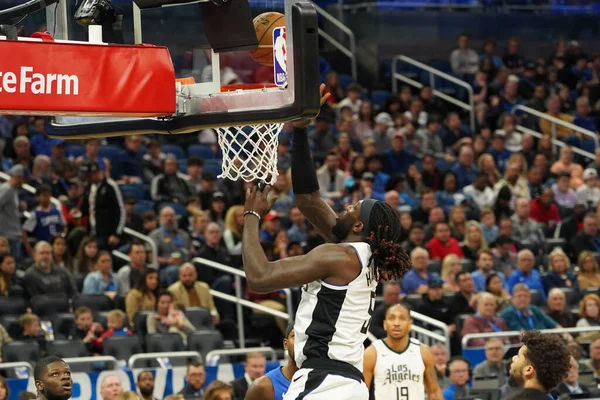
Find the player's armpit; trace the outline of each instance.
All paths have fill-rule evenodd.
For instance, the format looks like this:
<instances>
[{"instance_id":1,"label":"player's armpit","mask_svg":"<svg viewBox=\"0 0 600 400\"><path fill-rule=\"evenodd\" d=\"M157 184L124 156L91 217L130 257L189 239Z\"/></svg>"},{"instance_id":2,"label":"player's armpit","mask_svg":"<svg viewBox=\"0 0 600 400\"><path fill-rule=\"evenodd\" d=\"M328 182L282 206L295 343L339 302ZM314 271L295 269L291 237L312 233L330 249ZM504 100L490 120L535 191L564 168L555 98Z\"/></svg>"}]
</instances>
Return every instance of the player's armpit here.
<instances>
[{"instance_id":1,"label":"player's armpit","mask_svg":"<svg viewBox=\"0 0 600 400\"><path fill-rule=\"evenodd\" d=\"M274 400L274 392L272 383L270 379L266 376L262 376L253 382L246 393L245 400Z\"/></svg>"},{"instance_id":2,"label":"player's armpit","mask_svg":"<svg viewBox=\"0 0 600 400\"><path fill-rule=\"evenodd\" d=\"M420 344L422 358L425 366L424 380L424 384L427 394L429 400L443 400L443 396L442 391L439 385L435 368L433 356L429 348L426 345Z\"/></svg>"},{"instance_id":3,"label":"player's armpit","mask_svg":"<svg viewBox=\"0 0 600 400\"><path fill-rule=\"evenodd\" d=\"M323 238L330 242L334 241L332 230L337 221L337 215L329 205L322 199L319 191L308 194L296 194L294 197L299 210Z\"/></svg>"},{"instance_id":4,"label":"player's armpit","mask_svg":"<svg viewBox=\"0 0 600 400\"><path fill-rule=\"evenodd\" d=\"M372 344L364 351L363 366L363 375L367 386L369 389L373 380L375 366L377 361L377 354L376 349Z\"/></svg>"}]
</instances>

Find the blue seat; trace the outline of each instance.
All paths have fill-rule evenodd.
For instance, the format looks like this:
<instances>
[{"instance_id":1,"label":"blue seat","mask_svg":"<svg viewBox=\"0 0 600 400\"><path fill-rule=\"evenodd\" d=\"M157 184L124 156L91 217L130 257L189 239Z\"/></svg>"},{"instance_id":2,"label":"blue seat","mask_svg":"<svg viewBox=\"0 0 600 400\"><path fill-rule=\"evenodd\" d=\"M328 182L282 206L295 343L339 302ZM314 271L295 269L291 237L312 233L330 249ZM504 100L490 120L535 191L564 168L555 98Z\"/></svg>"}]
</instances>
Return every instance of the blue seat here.
<instances>
[{"instance_id":1,"label":"blue seat","mask_svg":"<svg viewBox=\"0 0 600 400\"><path fill-rule=\"evenodd\" d=\"M211 148L205 145L199 144L194 144L196 145L191 145L188 149L188 155L191 156L195 156L203 158L204 160L213 159L217 157Z\"/></svg>"},{"instance_id":2,"label":"blue seat","mask_svg":"<svg viewBox=\"0 0 600 400\"><path fill-rule=\"evenodd\" d=\"M595 145L595 141L593 140L582 140L581 143L581 149L590 153L595 154L596 147Z\"/></svg>"},{"instance_id":3,"label":"blue seat","mask_svg":"<svg viewBox=\"0 0 600 400\"><path fill-rule=\"evenodd\" d=\"M165 154L171 154L175 156L178 160L186 158L186 154L184 150L178 145L172 144L166 144L161 146L161 151Z\"/></svg>"},{"instance_id":4,"label":"blue seat","mask_svg":"<svg viewBox=\"0 0 600 400\"><path fill-rule=\"evenodd\" d=\"M347 74L339 74L338 76L339 80L339 84L343 91L345 92L348 85L354 82L354 80L351 75Z\"/></svg>"},{"instance_id":5,"label":"blue seat","mask_svg":"<svg viewBox=\"0 0 600 400\"><path fill-rule=\"evenodd\" d=\"M113 162L118 155L122 150L120 147L112 145L104 145L100 147L99 152L99 157L106 158L110 161Z\"/></svg>"},{"instance_id":6,"label":"blue seat","mask_svg":"<svg viewBox=\"0 0 600 400\"><path fill-rule=\"evenodd\" d=\"M220 175L222 173L222 169L221 160L216 159L212 159L210 160L205 160L204 171L210 172L214 174L216 176Z\"/></svg>"},{"instance_id":7,"label":"blue seat","mask_svg":"<svg viewBox=\"0 0 600 400\"><path fill-rule=\"evenodd\" d=\"M141 215L149 211L153 211L155 206L155 202L151 200L140 200L134 207L134 214L139 215Z\"/></svg>"},{"instance_id":8,"label":"blue seat","mask_svg":"<svg viewBox=\"0 0 600 400\"><path fill-rule=\"evenodd\" d=\"M384 106L386 102L390 95L390 93L386 91L382 90L376 90L372 92L371 97L373 105L380 108Z\"/></svg>"},{"instance_id":9,"label":"blue seat","mask_svg":"<svg viewBox=\"0 0 600 400\"><path fill-rule=\"evenodd\" d=\"M143 190L140 186L136 185L122 185L119 187L124 198L127 194L132 194L139 201L144 199L144 194Z\"/></svg>"},{"instance_id":10,"label":"blue seat","mask_svg":"<svg viewBox=\"0 0 600 400\"><path fill-rule=\"evenodd\" d=\"M178 217L184 217L188 216L188 212L184 206L178 203L169 202L165 202L160 204L159 211L163 209L165 207L171 207L175 212Z\"/></svg>"},{"instance_id":11,"label":"blue seat","mask_svg":"<svg viewBox=\"0 0 600 400\"><path fill-rule=\"evenodd\" d=\"M85 153L85 149L83 145L82 145L71 143L67 144L67 154L73 158L77 158L84 155Z\"/></svg>"},{"instance_id":12,"label":"blue seat","mask_svg":"<svg viewBox=\"0 0 600 400\"><path fill-rule=\"evenodd\" d=\"M187 159L178 159L178 169L180 173L186 174L187 172Z\"/></svg>"}]
</instances>

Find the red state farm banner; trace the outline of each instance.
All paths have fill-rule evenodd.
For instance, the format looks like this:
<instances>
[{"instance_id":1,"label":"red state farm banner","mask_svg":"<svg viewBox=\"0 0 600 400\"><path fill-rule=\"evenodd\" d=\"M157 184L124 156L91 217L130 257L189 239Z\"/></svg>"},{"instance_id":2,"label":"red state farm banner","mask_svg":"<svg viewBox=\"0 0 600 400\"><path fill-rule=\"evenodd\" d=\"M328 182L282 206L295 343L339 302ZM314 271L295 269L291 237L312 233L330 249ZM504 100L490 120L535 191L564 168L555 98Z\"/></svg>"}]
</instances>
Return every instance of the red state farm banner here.
<instances>
[{"instance_id":1,"label":"red state farm banner","mask_svg":"<svg viewBox=\"0 0 600 400\"><path fill-rule=\"evenodd\" d=\"M0 40L0 54L4 55L0 64L0 114L63 115L132 117L152 117L174 114L176 105L174 68L167 48L143 45L132 46L59 42L41 42L25 40Z\"/></svg>"}]
</instances>

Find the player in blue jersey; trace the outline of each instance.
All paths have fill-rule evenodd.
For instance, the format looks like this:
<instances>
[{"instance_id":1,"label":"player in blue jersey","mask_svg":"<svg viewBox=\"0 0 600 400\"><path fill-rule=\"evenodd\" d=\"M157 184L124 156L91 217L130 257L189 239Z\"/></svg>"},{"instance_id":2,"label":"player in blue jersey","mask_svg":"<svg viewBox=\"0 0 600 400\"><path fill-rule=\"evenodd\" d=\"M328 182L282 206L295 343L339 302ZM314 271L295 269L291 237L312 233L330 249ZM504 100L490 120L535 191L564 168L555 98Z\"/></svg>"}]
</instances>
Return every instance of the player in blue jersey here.
<instances>
[{"instance_id":1,"label":"player in blue jersey","mask_svg":"<svg viewBox=\"0 0 600 400\"><path fill-rule=\"evenodd\" d=\"M282 400L289 387L291 379L298 369L295 362L294 353L294 342L295 334L292 321L286 330L286 336L283 341L284 348L287 352L289 357L288 364L284 366L272 370L263 376L254 381L246 393L245 400Z\"/></svg>"}]
</instances>

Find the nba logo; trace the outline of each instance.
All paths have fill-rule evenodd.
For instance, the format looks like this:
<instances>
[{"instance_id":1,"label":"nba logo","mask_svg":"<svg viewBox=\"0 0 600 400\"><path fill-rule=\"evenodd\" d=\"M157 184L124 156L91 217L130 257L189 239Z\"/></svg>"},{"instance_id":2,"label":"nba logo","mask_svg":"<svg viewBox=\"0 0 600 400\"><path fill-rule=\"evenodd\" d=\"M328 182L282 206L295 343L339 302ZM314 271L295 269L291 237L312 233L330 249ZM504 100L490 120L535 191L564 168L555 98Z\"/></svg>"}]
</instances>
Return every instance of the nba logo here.
<instances>
[{"instance_id":1,"label":"nba logo","mask_svg":"<svg viewBox=\"0 0 600 400\"><path fill-rule=\"evenodd\" d=\"M286 49L286 27L278 27L273 29L273 51L274 63L273 61L274 69L274 82L279 87L283 87L287 86L287 72Z\"/></svg>"}]
</instances>

